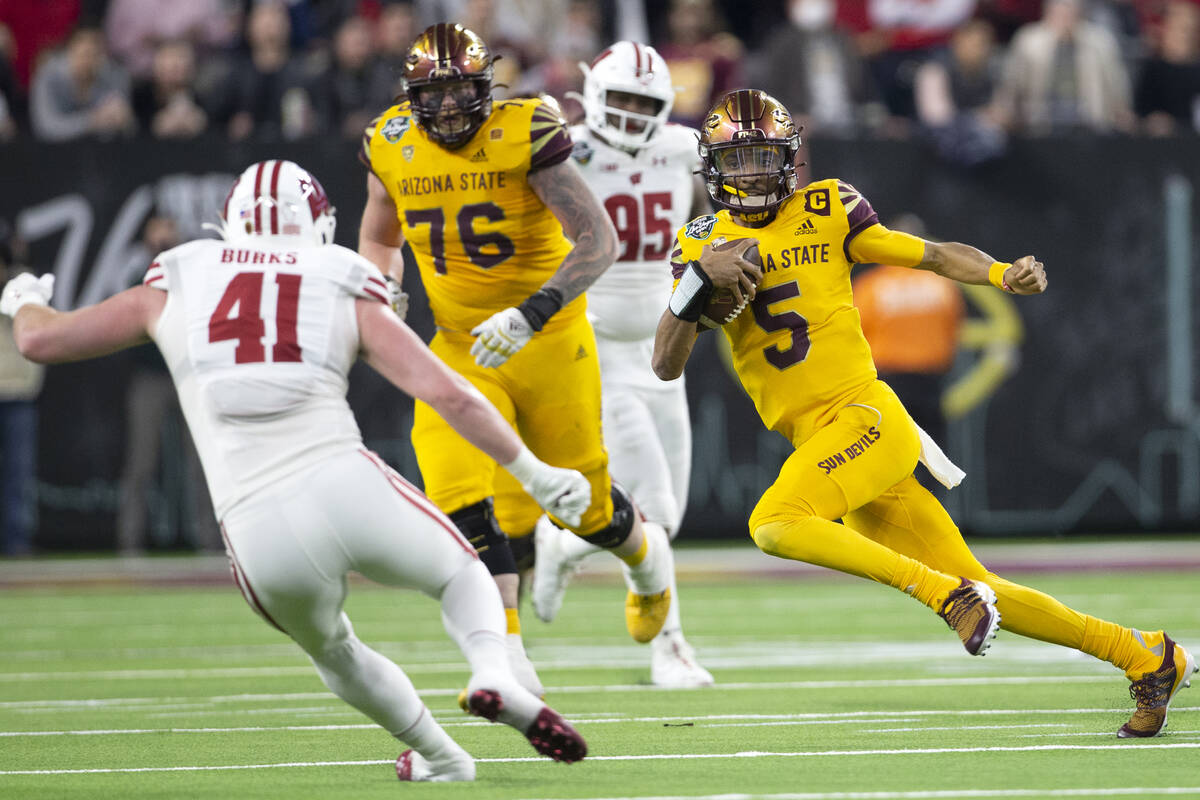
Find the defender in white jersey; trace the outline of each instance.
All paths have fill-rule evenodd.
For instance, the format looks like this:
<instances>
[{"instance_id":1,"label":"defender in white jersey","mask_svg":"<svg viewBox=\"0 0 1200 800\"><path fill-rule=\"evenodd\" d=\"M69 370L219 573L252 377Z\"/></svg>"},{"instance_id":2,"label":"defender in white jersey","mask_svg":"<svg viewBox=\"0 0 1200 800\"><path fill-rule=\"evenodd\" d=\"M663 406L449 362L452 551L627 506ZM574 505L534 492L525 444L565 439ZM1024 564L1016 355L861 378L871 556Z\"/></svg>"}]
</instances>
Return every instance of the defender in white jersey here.
<instances>
[{"instance_id":1,"label":"defender in white jersey","mask_svg":"<svg viewBox=\"0 0 1200 800\"><path fill-rule=\"evenodd\" d=\"M585 124L572 127L573 155L587 183L604 206L618 232L619 252L616 262L588 289L588 315L595 331L601 372L603 425L612 476L630 491L647 524L661 526L672 540L677 535L686 502L691 462L691 429L683 379L661 382L649 368L657 322L674 286L669 261L674 232L692 218L710 211L707 195L697 176L696 130L667 122L675 95L668 68L654 48L622 40L604 51L589 65L583 64ZM599 549L559 529L543 516L537 527L533 605L538 616L547 622L557 616L567 584L584 557ZM679 688L712 685L712 675L698 664L682 633L676 585L672 576L670 611L661 631L651 643L651 679L656 685Z\"/></svg>"},{"instance_id":2,"label":"defender in white jersey","mask_svg":"<svg viewBox=\"0 0 1200 800\"><path fill-rule=\"evenodd\" d=\"M48 364L98 356L153 339L169 367L206 474L236 583L253 610L304 648L328 688L411 747L396 760L400 780L473 780L475 762L436 723L400 667L359 641L343 609L350 570L387 585L416 588L441 601L443 621L472 667L467 702L472 713L516 727L544 755L567 763L585 757L586 743L567 721L518 684L508 665L504 613L497 587L468 541L425 496L365 448L346 398L348 370L360 355L392 383L432 406L465 438L501 463L543 507L560 518L577 522L590 501L590 485L578 472L551 467L534 458L500 414L477 390L442 363L391 310L383 276L370 261L333 243L334 212L317 180L291 161L265 161L249 167L235 183L224 206L221 240L200 240L163 252L152 264L143 283L93 306L62 314L48 308L54 278L23 275L9 282L0 296L0 313L12 315L17 346L28 359Z\"/></svg>"}]
</instances>

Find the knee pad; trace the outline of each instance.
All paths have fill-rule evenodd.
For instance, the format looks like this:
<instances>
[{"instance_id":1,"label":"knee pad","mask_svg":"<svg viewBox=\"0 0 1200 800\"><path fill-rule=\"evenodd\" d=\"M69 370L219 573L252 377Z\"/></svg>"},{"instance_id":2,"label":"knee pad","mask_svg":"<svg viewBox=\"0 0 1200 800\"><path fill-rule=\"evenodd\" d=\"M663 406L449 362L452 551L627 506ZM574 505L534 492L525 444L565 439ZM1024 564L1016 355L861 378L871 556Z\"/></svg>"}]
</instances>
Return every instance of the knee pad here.
<instances>
[{"instance_id":1,"label":"knee pad","mask_svg":"<svg viewBox=\"0 0 1200 800\"><path fill-rule=\"evenodd\" d=\"M535 537L532 532L528 535L519 537L509 537L510 548L514 559L516 569L519 573L534 567L535 557Z\"/></svg>"},{"instance_id":2,"label":"knee pad","mask_svg":"<svg viewBox=\"0 0 1200 800\"><path fill-rule=\"evenodd\" d=\"M517 567L508 538L498 525L495 518L492 499L488 498L477 503L460 509L448 515L474 547L479 557L492 575L516 573Z\"/></svg>"},{"instance_id":3,"label":"knee pad","mask_svg":"<svg viewBox=\"0 0 1200 800\"><path fill-rule=\"evenodd\" d=\"M628 493L614 481L611 490L611 494L613 505L613 514L608 526L600 530L582 537L591 544L608 549L619 547L630 535L635 521L636 510Z\"/></svg>"}]
</instances>

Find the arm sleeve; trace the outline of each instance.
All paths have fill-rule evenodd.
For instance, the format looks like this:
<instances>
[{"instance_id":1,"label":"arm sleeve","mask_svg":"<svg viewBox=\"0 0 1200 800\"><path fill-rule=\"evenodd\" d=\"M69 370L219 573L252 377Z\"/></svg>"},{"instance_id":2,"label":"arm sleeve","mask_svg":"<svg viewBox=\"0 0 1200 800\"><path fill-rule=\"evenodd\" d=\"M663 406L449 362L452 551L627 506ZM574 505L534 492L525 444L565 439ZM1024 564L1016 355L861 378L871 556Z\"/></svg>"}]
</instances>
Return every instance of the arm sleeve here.
<instances>
[{"instance_id":1,"label":"arm sleeve","mask_svg":"<svg viewBox=\"0 0 1200 800\"><path fill-rule=\"evenodd\" d=\"M535 171L559 164L570 157L573 147L573 142L561 116L544 102L539 102L532 115L530 126L530 137L531 151L529 172Z\"/></svg>"},{"instance_id":2,"label":"arm sleeve","mask_svg":"<svg viewBox=\"0 0 1200 800\"><path fill-rule=\"evenodd\" d=\"M846 249L850 260L855 263L878 263L896 266L911 267L920 264L924 257L925 247L925 240L902 232L889 230L881 224L876 223L862 230L851 240L847 240Z\"/></svg>"},{"instance_id":3,"label":"arm sleeve","mask_svg":"<svg viewBox=\"0 0 1200 800\"><path fill-rule=\"evenodd\" d=\"M164 255L160 254L149 266L143 279L142 284L147 286L164 291L169 291L168 274L163 263Z\"/></svg>"}]
</instances>

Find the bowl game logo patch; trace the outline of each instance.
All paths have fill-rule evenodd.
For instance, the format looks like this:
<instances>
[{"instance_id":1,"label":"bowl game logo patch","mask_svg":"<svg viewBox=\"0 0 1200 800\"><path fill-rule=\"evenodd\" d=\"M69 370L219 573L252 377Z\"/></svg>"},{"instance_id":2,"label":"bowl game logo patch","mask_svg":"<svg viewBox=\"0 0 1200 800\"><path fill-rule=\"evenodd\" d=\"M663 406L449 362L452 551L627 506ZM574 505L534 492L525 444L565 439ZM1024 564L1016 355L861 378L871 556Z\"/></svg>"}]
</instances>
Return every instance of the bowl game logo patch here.
<instances>
[{"instance_id":1,"label":"bowl game logo patch","mask_svg":"<svg viewBox=\"0 0 1200 800\"><path fill-rule=\"evenodd\" d=\"M408 130L411 120L409 116L397 116L389 120L382 129L381 134L389 143L396 143L404 134Z\"/></svg>"},{"instance_id":2,"label":"bowl game logo patch","mask_svg":"<svg viewBox=\"0 0 1200 800\"><path fill-rule=\"evenodd\" d=\"M713 215L707 215L695 219L688 223L685 229L685 235L689 238L700 240L706 240L711 233L717 218Z\"/></svg>"}]
</instances>

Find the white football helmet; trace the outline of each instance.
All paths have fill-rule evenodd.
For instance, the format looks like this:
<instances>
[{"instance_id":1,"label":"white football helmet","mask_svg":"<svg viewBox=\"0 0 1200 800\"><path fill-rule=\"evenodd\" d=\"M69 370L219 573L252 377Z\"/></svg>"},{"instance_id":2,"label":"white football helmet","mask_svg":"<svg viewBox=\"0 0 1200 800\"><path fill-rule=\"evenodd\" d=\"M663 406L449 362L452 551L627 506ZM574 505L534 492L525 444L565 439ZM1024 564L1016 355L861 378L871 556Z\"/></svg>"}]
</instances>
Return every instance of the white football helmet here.
<instances>
[{"instance_id":1,"label":"white football helmet","mask_svg":"<svg viewBox=\"0 0 1200 800\"><path fill-rule=\"evenodd\" d=\"M222 224L218 229L225 239L231 241L246 241L258 237L278 237L298 240L305 244L319 245L332 243L336 224L335 211L319 181L310 173L290 160L267 160L251 165L235 181L226 199L222 213Z\"/></svg>"},{"instance_id":2,"label":"white football helmet","mask_svg":"<svg viewBox=\"0 0 1200 800\"><path fill-rule=\"evenodd\" d=\"M584 75L584 91L581 99L585 110L587 127L614 146L637 150L646 145L666 123L673 105L675 94L667 64L653 47L630 41L619 41L598 55L590 65L579 63ZM649 115L614 108L608 105L608 94L612 90L650 97L659 104L657 112Z\"/></svg>"}]
</instances>

